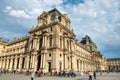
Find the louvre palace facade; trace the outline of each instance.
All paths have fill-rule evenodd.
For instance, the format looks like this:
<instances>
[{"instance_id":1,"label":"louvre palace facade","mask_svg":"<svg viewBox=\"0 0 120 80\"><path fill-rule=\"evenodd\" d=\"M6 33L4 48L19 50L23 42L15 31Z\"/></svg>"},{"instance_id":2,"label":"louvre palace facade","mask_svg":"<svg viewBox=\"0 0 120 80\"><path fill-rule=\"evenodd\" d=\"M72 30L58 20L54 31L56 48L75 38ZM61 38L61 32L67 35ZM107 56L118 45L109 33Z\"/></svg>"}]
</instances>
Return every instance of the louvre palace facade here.
<instances>
[{"instance_id":1,"label":"louvre palace facade","mask_svg":"<svg viewBox=\"0 0 120 80\"><path fill-rule=\"evenodd\" d=\"M111 71L120 71L120 58L111 58L107 59L108 70Z\"/></svg>"},{"instance_id":2,"label":"louvre palace facade","mask_svg":"<svg viewBox=\"0 0 120 80\"><path fill-rule=\"evenodd\" d=\"M10 71L16 70L17 71L35 70L36 71L39 69L43 70L44 72L57 71L64 71L62 70L68 71L72 70L73 71L82 71L101 70L107 70L107 63L105 57L97 50L97 46L96 45L87 34L85 37L84 36L80 42L77 41L73 30L70 29L70 20L67 15L68 14L62 14L56 9L54 9L48 12L43 11L41 15L38 18L38 23L36 27L33 26L29 32L29 36L28 36L21 38L16 38L12 41L3 42L1 37L0 40L0 69L4 69Z\"/></svg>"}]
</instances>

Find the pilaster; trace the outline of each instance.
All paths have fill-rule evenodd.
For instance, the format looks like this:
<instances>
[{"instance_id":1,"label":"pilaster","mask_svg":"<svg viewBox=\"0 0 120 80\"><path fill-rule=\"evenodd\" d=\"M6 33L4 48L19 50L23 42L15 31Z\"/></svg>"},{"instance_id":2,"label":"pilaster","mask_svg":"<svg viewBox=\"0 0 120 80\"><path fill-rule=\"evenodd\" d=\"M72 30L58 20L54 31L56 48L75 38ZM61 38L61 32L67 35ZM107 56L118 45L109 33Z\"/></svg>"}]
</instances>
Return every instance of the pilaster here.
<instances>
[{"instance_id":1,"label":"pilaster","mask_svg":"<svg viewBox=\"0 0 120 80\"><path fill-rule=\"evenodd\" d=\"M23 69L22 68L22 64L23 56L21 53L19 63L19 70Z\"/></svg>"}]
</instances>

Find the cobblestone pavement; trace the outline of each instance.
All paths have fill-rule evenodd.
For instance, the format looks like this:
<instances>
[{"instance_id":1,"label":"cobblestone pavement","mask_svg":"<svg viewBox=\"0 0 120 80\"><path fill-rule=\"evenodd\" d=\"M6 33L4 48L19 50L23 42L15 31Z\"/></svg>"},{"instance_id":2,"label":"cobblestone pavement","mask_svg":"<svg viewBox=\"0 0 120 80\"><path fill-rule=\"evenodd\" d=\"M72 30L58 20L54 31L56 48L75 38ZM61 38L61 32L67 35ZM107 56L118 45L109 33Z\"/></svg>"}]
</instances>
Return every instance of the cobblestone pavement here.
<instances>
[{"instance_id":1,"label":"cobblestone pavement","mask_svg":"<svg viewBox=\"0 0 120 80\"><path fill-rule=\"evenodd\" d=\"M80 75L78 72L76 77L66 77L52 76L48 76L36 77L35 80L88 80L88 76L86 75L80 76ZM16 74L8 73L6 74L0 74L0 80L30 80L30 75L27 75L27 76L23 74ZM120 73L111 73L107 74L109 73L105 73L101 75L98 75L97 73L97 79L95 80L120 80Z\"/></svg>"}]
</instances>

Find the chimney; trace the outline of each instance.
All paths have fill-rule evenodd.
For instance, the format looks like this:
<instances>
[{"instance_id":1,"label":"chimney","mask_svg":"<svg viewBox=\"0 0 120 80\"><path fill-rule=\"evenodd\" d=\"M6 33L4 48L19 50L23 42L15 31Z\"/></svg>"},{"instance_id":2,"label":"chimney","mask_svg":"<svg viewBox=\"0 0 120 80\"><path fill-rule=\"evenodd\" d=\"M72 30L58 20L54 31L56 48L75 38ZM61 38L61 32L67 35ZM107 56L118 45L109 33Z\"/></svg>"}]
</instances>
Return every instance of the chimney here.
<instances>
[{"instance_id":1,"label":"chimney","mask_svg":"<svg viewBox=\"0 0 120 80\"><path fill-rule=\"evenodd\" d=\"M0 43L2 43L2 38L0 36Z\"/></svg>"},{"instance_id":2,"label":"chimney","mask_svg":"<svg viewBox=\"0 0 120 80\"><path fill-rule=\"evenodd\" d=\"M7 40L7 42L10 42L10 40Z\"/></svg>"}]
</instances>

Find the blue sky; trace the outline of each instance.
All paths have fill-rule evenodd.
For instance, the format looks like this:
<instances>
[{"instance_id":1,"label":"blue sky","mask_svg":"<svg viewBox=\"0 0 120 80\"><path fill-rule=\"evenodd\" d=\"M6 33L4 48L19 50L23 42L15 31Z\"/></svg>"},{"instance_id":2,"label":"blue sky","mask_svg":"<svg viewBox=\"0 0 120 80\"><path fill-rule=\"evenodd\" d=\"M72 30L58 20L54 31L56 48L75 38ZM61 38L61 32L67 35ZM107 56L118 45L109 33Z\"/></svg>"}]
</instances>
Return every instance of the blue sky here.
<instances>
[{"instance_id":1,"label":"blue sky","mask_svg":"<svg viewBox=\"0 0 120 80\"><path fill-rule=\"evenodd\" d=\"M60 12L64 14L64 13L68 14L69 17L71 21L71 29L74 29L75 35L76 33L76 38L77 38L79 42L83 36L84 37L85 35L89 35L93 41L97 44L98 48L99 51L107 58L120 58L120 5L120 0L27 0L23 1L19 0L0 0L0 37L2 37L4 41L9 40L7 39L13 40L15 36L16 38L25 37L23 36L29 35L28 32L33 25L36 26L37 24L37 18L42 12L43 11L48 11L54 8L57 8Z\"/></svg>"}]
</instances>

